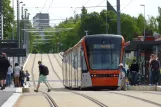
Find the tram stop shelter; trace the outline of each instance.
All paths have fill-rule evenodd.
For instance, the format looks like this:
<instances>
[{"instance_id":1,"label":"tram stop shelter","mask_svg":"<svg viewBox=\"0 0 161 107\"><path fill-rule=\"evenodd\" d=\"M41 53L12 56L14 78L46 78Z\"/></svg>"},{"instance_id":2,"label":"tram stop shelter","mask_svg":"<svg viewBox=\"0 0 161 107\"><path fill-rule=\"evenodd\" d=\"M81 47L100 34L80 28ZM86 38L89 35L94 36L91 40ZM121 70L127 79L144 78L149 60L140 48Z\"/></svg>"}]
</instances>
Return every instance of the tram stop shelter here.
<instances>
[{"instance_id":1,"label":"tram stop shelter","mask_svg":"<svg viewBox=\"0 0 161 107\"><path fill-rule=\"evenodd\" d=\"M16 40L0 40L0 52L3 52L7 54L7 57L26 57L26 49L17 48L18 46L18 41Z\"/></svg>"},{"instance_id":2,"label":"tram stop shelter","mask_svg":"<svg viewBox=\"0 0 161 107\"><path fill-rule=\"evenodd\" d=\"M140 67L139 66L140 70L140 73L145 76L146 83L150 82L149 81L148 77L149 75L148 70L149 72L149 65L150 55L152 54L156 54L159 59L161 59L161 55L159 51L160 49L161 51L161 41L150 40L147 40L143 41L131 41L129 46L126 47L125 50L126 53L131 53L129 52L134 51L135 54L136 52L136 60Z\"/></svg>"},{"instance_id":3,"label":"tram stop shelter","mask_svg":"<svg viewBox=\"0 0 161 107\"><path fill-rule=\"evenodd\" d=\"M23 64L25 60L27 55L26 54L26 49L18 48L18 41L16 40L0 40L0 52L6 53L7 57L10 61L10 64L11 62L14 66L15 61L19 63L19 64Z\"/></svg>"}]
</instances>

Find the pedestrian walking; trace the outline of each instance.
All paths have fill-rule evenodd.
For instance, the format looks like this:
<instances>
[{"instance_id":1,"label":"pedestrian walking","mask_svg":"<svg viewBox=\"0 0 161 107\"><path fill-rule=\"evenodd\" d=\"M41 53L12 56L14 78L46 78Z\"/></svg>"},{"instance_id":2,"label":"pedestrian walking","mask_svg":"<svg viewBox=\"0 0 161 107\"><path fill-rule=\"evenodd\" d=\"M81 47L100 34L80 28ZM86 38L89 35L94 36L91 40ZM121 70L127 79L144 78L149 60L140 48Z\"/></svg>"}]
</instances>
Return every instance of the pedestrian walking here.
<instances>
[{"instance_id":1,"label":"pedestrian walking","mask_svg":"<svg viewBox=\"0 0 161 107\"><path fill-rule=\"evenodd\" d=\"M131 85L136 85L137 83L137 75L139 71L139 65L137 64L135 59L133 59L133 61L130 67L130 71L132 75L132 78Z\"/></svg>"},{"instance_id":2,"label":"pedestrian walking","mask_svg":"<svg viewBox=\"0 0 161 107\"><path fill-rule=\"evenodd\" d=\"M49 73L48 68L44 65L43 65L41 61L38 61L39 69L39 76L38 83L36 88L37 89L33 91L38 92L40 86L40 82L41 84L42 82L46 84L45 85L47 86L48 89L48 93L49 92L52 90L48 87L50 86L47 84L47 76Z\"/></svg>"},{"instance_id":3,"label":"pedestrian walking","mask_svg":"<svg viewBox=\"0 0 161 107\"><path fill-rule=\"evenodd\" d=\"M153 56L153 60L152 60L150 65L152 72L152 82L153 86L154 84L157 85L159 77L159 70L160 66L159 68L159 62L156 57L156 55Z\"/></svg>"},{"instance_id":4,"label":"pedestrian walking","mask_svg":"<svg viewBox=\"0 0 161 107\"><path fill-rule=\"evenodd\" d=\"M7 58L5 57L7 57L5 53L2 53L1 57L0 58L0 80L1 86L1 90L5 89L5 84L7 83L5 83L7 75L8 69L10 65L10 64Z\"/></svg>"},{"instance_id":5,"label":"pedestrian walking","mask_svg":"<svg viewBox=\"0 0 161 107\"><path fill-rule=\"evenodd\" d=\"M12 76L11 76L13 72L12 65L10 65L8 69L6 80L6 85L10 87L10 86L12 83Z\"/></svg>"},{"instance_id":6,"label":"pedestrian walking","mask_svg":"<svg viewBox=\"0 0 161 107\"><path fill-rule=\"evenodd\" d=\"M15 82L15 87L19 87L20 85L19 76L20 78L20 73L21 69L18 63L15 63L14 74L14 82L15 80L14 84Z\"/></svg>"}]
</instances>

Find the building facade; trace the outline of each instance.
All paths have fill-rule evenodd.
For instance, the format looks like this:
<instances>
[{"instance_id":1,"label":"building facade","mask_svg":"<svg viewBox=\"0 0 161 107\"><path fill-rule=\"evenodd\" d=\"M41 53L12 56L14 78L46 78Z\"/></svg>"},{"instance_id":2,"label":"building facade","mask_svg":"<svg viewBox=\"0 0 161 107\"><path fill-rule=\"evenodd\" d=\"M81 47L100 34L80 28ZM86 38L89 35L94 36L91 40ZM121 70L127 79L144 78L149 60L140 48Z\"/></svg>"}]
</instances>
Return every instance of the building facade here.
<instances>
[{"instance_id":1,"label":"building facade","mask_svg":"<svg viewBox=\"0 0 161 107\"><path fill-rule=\"evenodd\" d=\"M47 13L37 13L33 18L33 27L39 30L42 30L47 28L50 27L49 24L49 14Z\"/></svg>"}]
</instances>

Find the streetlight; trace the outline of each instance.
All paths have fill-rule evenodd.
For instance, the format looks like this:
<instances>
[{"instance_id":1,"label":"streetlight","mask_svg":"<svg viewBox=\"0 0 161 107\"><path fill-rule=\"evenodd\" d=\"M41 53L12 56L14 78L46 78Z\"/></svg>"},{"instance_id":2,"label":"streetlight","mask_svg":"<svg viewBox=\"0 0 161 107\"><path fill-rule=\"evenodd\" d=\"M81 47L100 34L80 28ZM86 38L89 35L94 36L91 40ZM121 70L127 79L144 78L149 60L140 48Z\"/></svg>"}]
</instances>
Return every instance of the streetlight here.
<instances>
[{"instance_id":1,"label":"streetlight","mask_svg":"<svg viewBox=\"0 0 161 107\"><path fill-rule=\"evenodd\" d=\"M108 34L108 22L107 21L108 21L107 17L108 11L108 0L106 1L107 3L107 7L106 14L106 34Z\"/></svg>"},{"instance_id":2,"label":"streetlight","mask_svg":"<svg viewBox=\"0 0 161 107\"><path fill-rule=\"evenodd\" d=\"M24 2L21 1L20 3L19 0L17 0L17 29L18 43L18 48L20 48L20 27L19 14L19 5ZM18 57L18 61L20 64L20 57Z\"/></svg>"},{"instance_id":3,"label":"streetlight","mask_svg":"<svg viewBox=\"0 0 161 107\"><path fill-rule=\"evenodd\" d=\"M20 48L20 27L19 14L19 5L24 2L21 1L20 3L19 0L17 0L17 30L18 42L18 48Z\"/></svg>"},{"instance_id":4,"label":"streetlight","mask_svg":"<svg viewBox=\"0 0 161 107\"><path fill-rule=\"evenodd\" d=\"M23 14L24 8L22 8L26 5L24 4L22 4L21 11L21 24L24 25L24 21L23 18L24 20ZM24 41L23 42L23 38L20 34L20 38L21 42L20 41L21 47L20 45L21 49L23 47L22 44ZM23 36L24 32L23 34L24 31L23 30L21 31ZM23 25L21 29L23 29L24 29L24 27Z\"/></svg>"},{"instance_id":5,"label":"streetlight","mask_svg":"<svg viewBox=\"0 0 161 107\"><path fill-rule=\"evenodd\" d=\"M23 13L24 9L22 8L26 5L24 4L22 4L21 11L22 12L21 15L22 13L21 17L22 21L24 17L23 18Z\"/></svg>"},{"instance_id":6,"label":"streetlight","mask_svg":"<svg viewBox=\"0 0 161 107\"><path fill-rule=\"evenodd\" d=\"M143 7L144 7L144 41L145 39L145 26L146 22L145 15L145 5L143 4L139 5Z\"/></svg>"}]
</instances>

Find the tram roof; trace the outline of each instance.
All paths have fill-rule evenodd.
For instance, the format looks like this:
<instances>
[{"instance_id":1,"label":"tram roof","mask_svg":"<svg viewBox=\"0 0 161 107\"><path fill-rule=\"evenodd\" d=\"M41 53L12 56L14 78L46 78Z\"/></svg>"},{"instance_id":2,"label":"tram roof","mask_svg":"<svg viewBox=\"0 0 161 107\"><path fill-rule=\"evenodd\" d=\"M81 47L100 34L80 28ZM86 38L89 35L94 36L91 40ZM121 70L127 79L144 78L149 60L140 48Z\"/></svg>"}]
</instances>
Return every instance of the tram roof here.
<instances>
[{"instance_id":1,"label":"tram roof","mask_svg":"<svg viewBox=\"0 0 161 107\"><path fill-rule=\"evenodd\" d=\"M122 39L124 37L120 35L110 34L93 34L95 35L91 35L85 36L76 44L72 47L70 48L66 51L65 51L64 55L65 54L69 52L74 48L78 46L82 41L84 39L89 39L94 38L94 39L102 37L109 38L111 39L114 38Z\"/></svg>"},{"instance_id":2,"label":"tram roof","mask_svg":"<svg viewBox=\"0 0 161 107\"><path fill-rule=\"evenodd\" d=\"M124 36L112 34L93 34L95 35L91 35L85 36L85 40L87 38L98 38L102 37L111 38L122 38Z\"/></svg>"}]
</instances>

